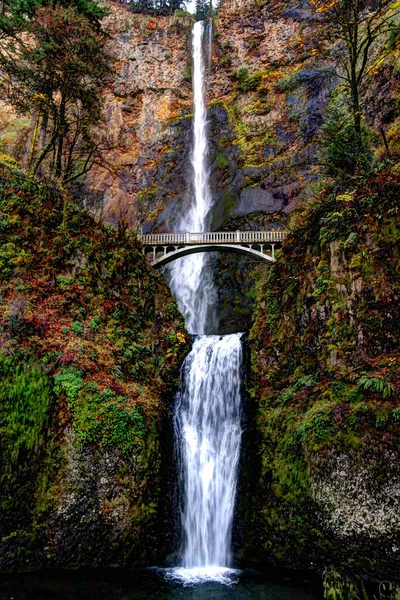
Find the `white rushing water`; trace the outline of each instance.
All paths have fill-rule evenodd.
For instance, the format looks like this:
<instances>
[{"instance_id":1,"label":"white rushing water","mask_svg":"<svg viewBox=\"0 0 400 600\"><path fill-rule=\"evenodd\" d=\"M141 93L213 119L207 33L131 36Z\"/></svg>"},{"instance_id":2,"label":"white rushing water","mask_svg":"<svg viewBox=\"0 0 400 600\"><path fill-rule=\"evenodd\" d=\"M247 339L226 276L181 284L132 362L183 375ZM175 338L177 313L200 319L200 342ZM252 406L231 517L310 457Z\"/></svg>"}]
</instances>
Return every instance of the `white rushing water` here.
<instances>
[{"instance_id":1,"label":"white rushing water","mask_svg":"<svg viewBox=\"0 0 400 600\"><path fill-rule=\"evenodd\" d=\"M185 567L190 568L198 566L228 566L230 562L231 531L241 437L240 416L240 373L242 353L240 334L223 336L203 336L196 339L192 350L183 367L184 385L178 397L176 416L176 429L182 442L181 451L183 486L186 492L183 519L185 538L183 561Z\"/></svg>"},{"instance_id":2,"label":"white rushing water","mask_svg":"<svg viewBox=\"0 0 400 600\"><path fill-rule=\"evenodd\" d=\"M193 127L193 148L191 158L193 191L194 197L186 213L180 216L180 220L176 225L176 230L184 232L201 232L207 229L207 218L212 204L212 200L209 187L209 175L207 165L207 115L205 99L205 70L203 48L204 26L203 22L196 22L192 31L194 112ZM213 275L209 257L206 253L192 255L175 261L169 268L169 282L186 322L186 326L189 332L195 334L202 334L215 331L216 327L215 307L217 300L216 291L213 284Z\"/></svg>"},{"instance_id":3,"label":"white rushing water","mask_svg":"<svg viewBox=\"0 0 400 600\"><path fill-rule=\"evenodd\" d=\"M216 296L211 265L207 254L196 254L176 261L170 270L170 285L186 321L187 330L198 335L182 369L182 383L177 398L174 416L176 442L179 459L182 499L181 523L183 536L181 566L169 571L168 576L190 584L211 580L229 584L234 581L235 573L231 568L231 540L241 436L240 375L242 355L241 334L222 336L204 334L216 332ZM205 64L203 48L204 28L202 21L193 26L192 42L193 56L194 122L193 126L194 142L191 158L193 173L194 200L177 225L181 231L205 231L211 203L207 165L207 126L205 96Z\"/></svg>"}]
</instances>

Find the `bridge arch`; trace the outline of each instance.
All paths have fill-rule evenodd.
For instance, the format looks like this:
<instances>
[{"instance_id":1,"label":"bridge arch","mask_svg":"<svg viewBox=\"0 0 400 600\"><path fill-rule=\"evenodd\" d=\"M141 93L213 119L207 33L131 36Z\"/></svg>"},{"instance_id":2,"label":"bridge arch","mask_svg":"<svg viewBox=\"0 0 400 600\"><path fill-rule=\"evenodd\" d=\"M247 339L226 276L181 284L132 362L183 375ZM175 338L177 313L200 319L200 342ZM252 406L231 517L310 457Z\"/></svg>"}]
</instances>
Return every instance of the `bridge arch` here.
<instances>
[{"instance_id":1,"label":"bridge arch","mask_svg":"<svg viewBox=\"0 0 400 600\"><path fill-rule=\"evenodd\" d=\"M247 256L251 256L265 262L275 262L276 259L272 256L246 246L230 244L202 244L200 245L193 245L181 247L166 253L152 261L151 265L156 268L163 266L179 258L193 254L203 252L214 252L218 251L223 252L230 252Z\"/></svg>"}]
</instances>

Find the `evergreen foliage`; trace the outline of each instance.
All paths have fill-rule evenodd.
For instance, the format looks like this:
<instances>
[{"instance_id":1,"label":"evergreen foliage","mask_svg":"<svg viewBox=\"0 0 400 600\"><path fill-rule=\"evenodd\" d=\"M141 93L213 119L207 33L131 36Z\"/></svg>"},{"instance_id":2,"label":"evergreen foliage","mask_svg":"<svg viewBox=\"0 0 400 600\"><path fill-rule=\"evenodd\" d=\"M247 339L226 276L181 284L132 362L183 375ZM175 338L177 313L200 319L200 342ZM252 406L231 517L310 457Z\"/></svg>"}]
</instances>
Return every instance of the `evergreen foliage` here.
<instances>
[{"instance_id":1,"label":"evergreen foliage","mask_svg":"<svg viewBox=\"0 0 400 600\"><path fill-rule=\"evenodd\" d=\"M102 93L111 73L112 60L106 49L107 37L101 29L100 21L107 11L92 0L80 0L76 3L57 3L48 5L44 2L21 1L15 0L6 5L5 10L0 17L0 33L3 37L0 52L0 88L11 104L22 114L32 116L31 134L25 154L27 163L34 173L49 174L69 183L89 171L92 166L101 159L104 142L93 134L93 126L101 121Z\"/></svg>"},{"instance_id":2,"label":"evergreen foliage","mask_svg":"<svg viewBox=\"0 0 400 600\"><path fill-rule=\"evenodd\" d=\"M374 135L363 119L361 125L362 151L359 151L357 138L355 129L353 125L346 95L340 87L334 93L329 104L324 124L321 128L320 144L324 154L323 162L326 174L336 177L340 176L345 177L354 176L361 167L368 171L371 165L371 149Z\"/></svg>"},{"instance_id":3,"label":"evergreen foliage","mask_svg":"<svg viewBox=\"0 0 400 600\"><path fill-rule=\"evenodd\" d=\"M185 0L133 0L128 2L131 9L134 12L146 14L156 14L165 15L170 14L178 10L184 9L185 4Z\"/></svg>"},{"instance_id":4,"label":"evergreen foliage","mask_svg":"<svg viewBox=\"0 0 400 600\"><path fill-rule=\"evenodd\" d=\"M195 17L196 21L199 21L204 20L209 18L212 13L212 2L209 1L211 0L196 0L195 9Z\"/></svg>"}]
</instances>

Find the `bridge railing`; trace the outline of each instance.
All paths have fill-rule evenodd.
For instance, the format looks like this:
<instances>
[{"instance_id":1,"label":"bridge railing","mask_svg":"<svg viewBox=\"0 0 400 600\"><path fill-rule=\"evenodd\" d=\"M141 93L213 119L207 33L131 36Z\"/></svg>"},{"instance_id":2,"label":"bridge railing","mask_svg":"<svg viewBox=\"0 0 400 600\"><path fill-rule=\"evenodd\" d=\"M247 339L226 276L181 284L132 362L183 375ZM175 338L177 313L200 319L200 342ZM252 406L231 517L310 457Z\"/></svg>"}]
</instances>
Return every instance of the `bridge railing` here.
<instances>
[{"instance_id":1,"label":"bridge railing","mask_svg":"<svg viewBox=\"0 0 400 600\"><path fill-rule=\"evenodd\" d=\"M138 236L144 245L177 245L215 244L254 243L279 242L284 240L286 236L286 231L279 229L265 231L242 231L224 232L172 233L150 234L143 234Z\"/></svg>"}]
</instances>

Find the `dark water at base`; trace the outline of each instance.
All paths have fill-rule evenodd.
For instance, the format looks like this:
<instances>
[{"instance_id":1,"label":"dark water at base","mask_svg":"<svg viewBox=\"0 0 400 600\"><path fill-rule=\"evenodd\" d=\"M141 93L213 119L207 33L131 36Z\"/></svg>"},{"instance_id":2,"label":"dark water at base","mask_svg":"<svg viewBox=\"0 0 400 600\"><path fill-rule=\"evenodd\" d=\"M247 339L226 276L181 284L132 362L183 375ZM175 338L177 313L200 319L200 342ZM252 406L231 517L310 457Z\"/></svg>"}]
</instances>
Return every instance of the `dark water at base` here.
<instances>
[{"instance_id":1,"label":"dark water at base","mask_svg":"<svg viewBox=\"0 0 400 600\"><path fill-rule=\"evenodd\" d=\"M58 572L50 572L35 574L0 575L0 600L149 600L318 600L323 596L317 586L307 582L293 583L289 581L273 582L258 574L246 572L242 572L234 585L228 586L215 583L206 583L199 585L186 587L165 579L165 571L157 569L122 571Z\"/></svg>"}]
</instances>

